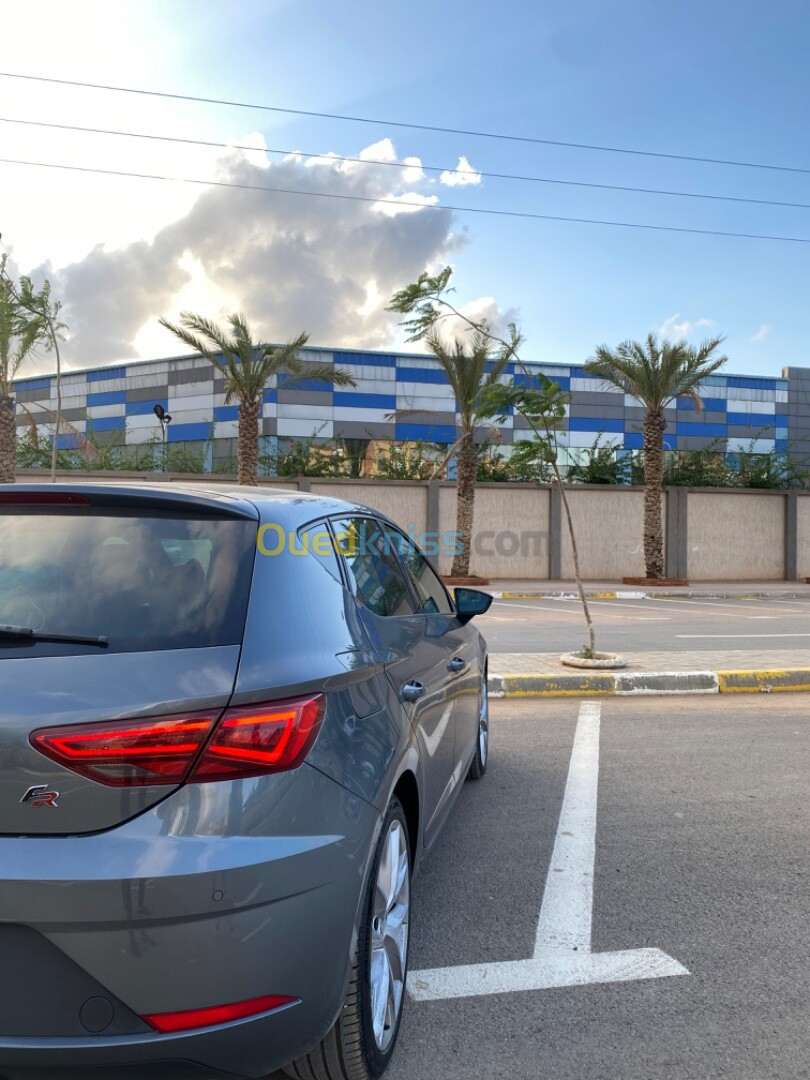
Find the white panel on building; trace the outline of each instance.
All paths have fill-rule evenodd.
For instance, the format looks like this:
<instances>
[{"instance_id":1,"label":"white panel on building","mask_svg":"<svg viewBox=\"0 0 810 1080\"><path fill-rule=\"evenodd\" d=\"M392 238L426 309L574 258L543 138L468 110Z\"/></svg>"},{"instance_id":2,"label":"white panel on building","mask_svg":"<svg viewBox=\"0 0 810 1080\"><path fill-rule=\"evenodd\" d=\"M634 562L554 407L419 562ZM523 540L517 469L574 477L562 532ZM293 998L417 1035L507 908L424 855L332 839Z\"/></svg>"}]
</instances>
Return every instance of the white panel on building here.
<instances>
[{"instance_id":1,"label":"white panel on building","mask_svg":"<svg viewBox=\"0 0 810 1080\"><path fill-rule=\"evenodd\" d=\"M286 437L308 438L313 436L313 421L280 417L278 421L278 435ZM322 422L317 425L317 438L331 438L333 434L333 425L331 421L327 422Z\"/></svg>"}]
</instances>

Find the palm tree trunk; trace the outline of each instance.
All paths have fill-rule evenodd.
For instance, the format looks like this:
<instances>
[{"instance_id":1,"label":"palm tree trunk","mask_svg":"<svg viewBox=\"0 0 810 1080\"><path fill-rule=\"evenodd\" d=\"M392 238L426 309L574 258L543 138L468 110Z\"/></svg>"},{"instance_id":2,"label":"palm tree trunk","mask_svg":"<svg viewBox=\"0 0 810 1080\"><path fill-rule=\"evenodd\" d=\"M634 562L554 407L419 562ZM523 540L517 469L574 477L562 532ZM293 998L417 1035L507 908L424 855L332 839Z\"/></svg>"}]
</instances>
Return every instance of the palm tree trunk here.
<instances>
[{"instance_id":1,"label":"palm tree trunk","mask_svg":"<svg viewBox=\"0 0 810 1080\"><path fill-rule=\"evenodd\" d=\"M250 485L256 485L258 480L259 424L259 415L261 407L261 398L247 399L242 398L239 405L237 456L237 480L239 484Z\"/></svg>"},{"instance_id":2,"label":"palm tree trunk","mask_svg":"<svg viewBox=\"0 0 810 1080\"><path fill-rule=\"evenodd\" d=\"M463 549L454 556L451 571L451 577L466 577L469 572L477 464L477 457L472 430L465 434L458 453L456 531Z\"/></svg>"},{"instance_id":3,"label":"palm tree trunk","mask_svg":"<svg viewBox=\"0 0 810 1080\"><path fill-rule=\"evenodd\" d=\"M3 393L0 397L0 483L12 483L15 479L16 449L16 426L14 402L12 396Z\"/></svg>"},{"instance_id":4,"label":"palm tree trunk","mask_svg":"<svg viewBox=\"0 0 810 1080\"><path fill-rule=\"evenodd\" d=\"M643 429L644 467L645 482L644 503L644 552L646 577L659 579L664 577L664 558L662 506L663 448L663 439L666 423L663 410L649 410L645 416Z\"/></svg>"}]
</instances>

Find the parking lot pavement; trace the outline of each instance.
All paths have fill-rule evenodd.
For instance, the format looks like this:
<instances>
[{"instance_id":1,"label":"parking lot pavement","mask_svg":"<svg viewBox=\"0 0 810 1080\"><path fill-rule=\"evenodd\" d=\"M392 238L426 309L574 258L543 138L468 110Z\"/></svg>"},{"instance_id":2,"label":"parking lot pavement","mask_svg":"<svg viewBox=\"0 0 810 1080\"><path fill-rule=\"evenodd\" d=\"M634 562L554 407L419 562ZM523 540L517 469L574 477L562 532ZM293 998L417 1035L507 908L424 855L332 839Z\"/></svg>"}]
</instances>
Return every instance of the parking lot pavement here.
<instances>
[{"instance_id":1,"label":"parking lot pavement","mask_svg":"<svg viewBox=\"0 0 810 1080\"><path fill-rule=\"evenodd\" d=\"M582 703L576 700L506 701L492 703L492 764L483 782L466 785L450 820L415 884L411 958L413 990L433 982L436 1000L409 1000L390 1080L445 1078L681 1080L768 1080L810 1076L808 956L808 749L810 697L797 694L789 698L607 699L597 705L599 745L594 759L593 727L579 721ZM594 957L655 949L689 974L638 968L639 981L591 982L466 997L443 996L495 971L519 982L536 954L542 971L557 970L559 984L577 980L577 971L599 967L577 957L589 949ZM582 910L589 890L576 883L588 863L588 835L595 835L591 941L583 944ZM588 814L595 793L594 760L599 764L595 833ZM466 966L460 985L434 970ZM577 729L574 782L567 781ZM540 909L545 938L537 952Z\"/></svg>"},{"instance_id":2,"label":"parking lot pavement","mask_svg":"<svg viewBox=\"0 0 810 1080\"><path fill-rule=\"evenodd\" d=\"M617 652L756 652L780 655L783 666L804 666L810 651L810 599L726 599L720 600L657 597L634 600L589 600L599 649ZM536 599L497 600L478 622L492 654L561 653L577 649L588 639L580 601L545 597Z\"/></svg>"}]
</instances>

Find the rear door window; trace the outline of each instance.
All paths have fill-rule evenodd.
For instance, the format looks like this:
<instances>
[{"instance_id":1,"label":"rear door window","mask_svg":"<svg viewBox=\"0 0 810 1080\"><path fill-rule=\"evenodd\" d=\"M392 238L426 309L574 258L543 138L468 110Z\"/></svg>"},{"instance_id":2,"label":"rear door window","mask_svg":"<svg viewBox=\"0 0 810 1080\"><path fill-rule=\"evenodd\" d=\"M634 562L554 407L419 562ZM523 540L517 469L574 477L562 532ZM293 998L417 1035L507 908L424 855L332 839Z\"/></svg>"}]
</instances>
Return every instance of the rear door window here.
<instances>
[{"instance_id":1,"label":"rear door window","mask_svg":"<svg viewBox=\"0 0 810 1080\"><path fill-rule=\"evenodd\" d=\"M0 622L44 633L108 637L109 651L122 652L212 646L241 643L255 550L256 522L181 514L109 510L46 512L11 507L0 510ZM0 656L51 655L88 651L86 645L18 640L0 635Z\"/></svg>"},{"instance_id":2,"label":"rear door window","mask_svg":"<svg viewBox=\"0 0 810 1080\"><path fill-rule=\"evenodd\" d=\"M337 545L357 595L369 610L380 616L401 616L415 614L415 608L406 582L394 551L379 522L372 519L358 517L332 521Z\"/></svg>"},{"instance_id":3,"label":"rear door window","mask_svg":"<svg viewBox=\"0 0 810 1080\"><path fill-rule=\"evenodd\" d=\"M427 614L435 613L452 614L453 608L446 590L441 581L424 556L412 541L398 530L385 526L385 532L390 544L399 554L414 591L418 597L421 612Z\"/></svg>"}]
</instances>

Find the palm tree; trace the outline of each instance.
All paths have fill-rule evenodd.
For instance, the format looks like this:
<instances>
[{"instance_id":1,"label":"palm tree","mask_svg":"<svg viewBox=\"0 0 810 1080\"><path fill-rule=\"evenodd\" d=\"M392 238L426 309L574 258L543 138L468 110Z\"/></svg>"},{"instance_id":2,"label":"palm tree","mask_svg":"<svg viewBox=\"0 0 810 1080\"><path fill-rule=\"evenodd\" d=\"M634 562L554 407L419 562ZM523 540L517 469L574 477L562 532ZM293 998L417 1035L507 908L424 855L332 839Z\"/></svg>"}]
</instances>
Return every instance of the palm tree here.
<instances>
[{"instance_id":1,"label":"palm tree","mask_svg":"<svg viewBox=\"0 0 810 1080\"><path fill-rule=\"evenodd\" d=\"M587 370L637 399L644 406L643 441L645 486L644 503L644 553L646 574L649 579L664 578L662 507L663 438L666 427L665 409L678 397L689 397L698 412L704 407L699 394L700 383L726 363L728 357L714 355L724 338L719 337L706 340L697 348L682 340L674 343L666 341L660 342L655 334L649 334L645 342L625 341L614 350L601 345L586 365Z\"/></svg>"},{"instance_id":2,"label":"palm tree","mask_svg":"<svg viewBox=\"0 0 810 1080\"><path fill-rule=\"evenodd\" d=\"M181 312L179 327L161 317L160 324L173 333L185 344L209 360L225 378L225 401L237 400L239 408L237 454L238 484L256 485L258 478L259 423L264 389L271 376L283 373L287 376L281 386L291 386L303 379L313 379L342 386L354 386L354 381L347 372L325 363L302 363L298 352L307 342L309 334L303 333L285 346L277 347L257 341L242 314L234 313L227 317L227 328L223 328L211 320L190 312Z\"/></svg>"},{"instance_id":3,"label":"palm tree","mask_svg":"<svg viewBox=\"0 0 810 1080\"><path fill-rule=\"evenodd\" d=\"M470 555L478 456L474 440L478 405L482 393L499 379L513 355L513 346L504 343L495 356L491 355L491 339L484 329L474 330L470 342L457 336L448 347L434 330L425 338L428 348L440 365L455 395L457 414L457 439L445 460L457 450L457 493L456 528L461 544L454 555L451 571L451 577L464 577L469 575Z\"/></svg>"},{"instance_id":4,"label":"palm tree","mask_svg":"<svg viewBox=\"0 0 810 1080\"><path fill-rule=\"evenodd\" d=\"M12 394L12 381L22 365L45 336L43 324L20 307L20 302L2 275L0 279L0 482L9 483L15 480L16 452L16 424L14 400Z\"/></svg>"}]
</instances>

